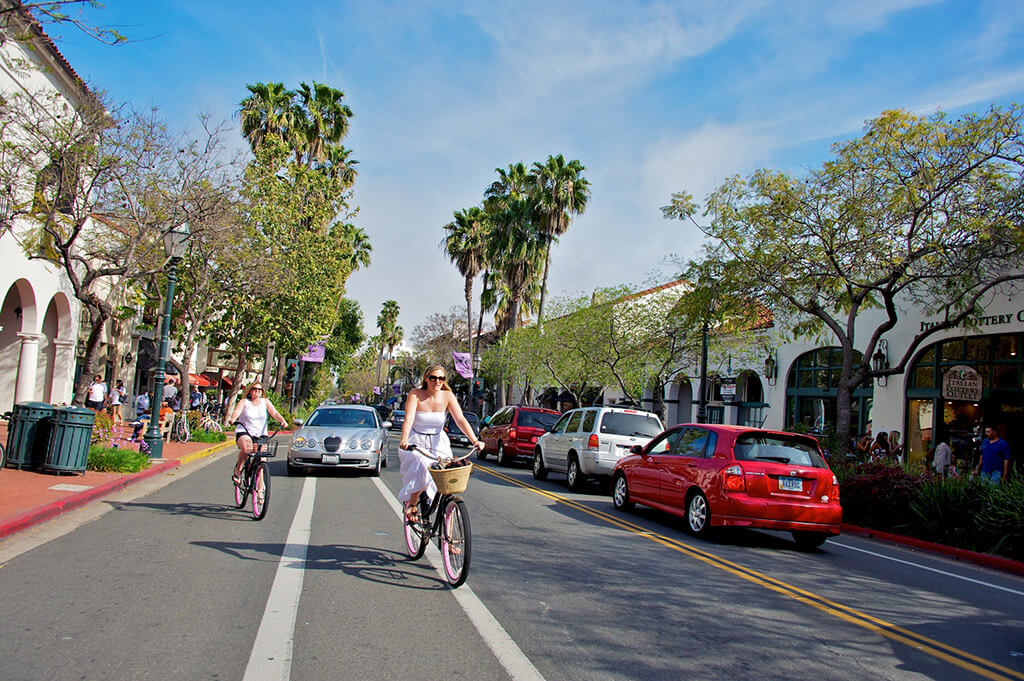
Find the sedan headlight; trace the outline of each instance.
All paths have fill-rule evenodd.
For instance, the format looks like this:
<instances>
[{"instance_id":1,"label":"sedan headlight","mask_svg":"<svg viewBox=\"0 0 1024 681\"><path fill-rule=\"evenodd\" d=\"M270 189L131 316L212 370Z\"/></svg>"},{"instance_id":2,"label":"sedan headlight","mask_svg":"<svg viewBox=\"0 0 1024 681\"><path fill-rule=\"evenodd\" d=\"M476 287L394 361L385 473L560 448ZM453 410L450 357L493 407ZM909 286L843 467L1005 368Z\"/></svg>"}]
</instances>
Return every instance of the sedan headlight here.
<instances>
[{"instance_id":1,"label":"sedan headlight","mask_svg":"<svg viewBox=\"0 0 1024 681\"><path fill-rule=\"evenodd\" d=\"M293 448L300 448L305 446L305 440L302 436L298 436L293 438L292 445Z\"/></svg>"},{"instance_id":2,"label":"sedan headlight","mask_svg":"<svg viewBox=\"0 0 1024 681\"><path fill-rule=\"evenodd\" d=\"M359 443L358 439L353 438L353 439L349 441L348 446L351 449L356 449L359 447Z\"/></svg>"},{"instance_id":3,"label":"sedan headlight","mask_svg":"<svg viewBox=\"0 0 1024 681\"><path fill-rule=\"evenodd\" d=\"M363 439L360 443L361 448L364 450L369 450L372 446L372 440L368 439Z\"/></svg>"},{"instance_id":4,"label":"sedan headlight","mask_svg":"<svg viewBox=\"0 0 1024 681\"><path fill-rule=\"evenodd\" d=\"M306 439L306 444L305 446L309 448L315 448L317 445L317 441L314 437L310 437Z\"/></svg>"}]
</instances>

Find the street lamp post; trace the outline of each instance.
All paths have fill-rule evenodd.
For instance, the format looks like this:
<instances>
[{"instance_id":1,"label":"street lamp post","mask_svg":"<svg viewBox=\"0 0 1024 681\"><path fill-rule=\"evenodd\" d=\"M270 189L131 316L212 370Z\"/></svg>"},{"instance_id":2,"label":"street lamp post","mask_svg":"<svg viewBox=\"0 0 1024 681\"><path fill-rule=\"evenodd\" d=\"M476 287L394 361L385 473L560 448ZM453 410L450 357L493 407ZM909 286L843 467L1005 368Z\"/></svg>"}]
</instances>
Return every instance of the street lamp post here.
<instances>
[{"instance_id":1,"label":"street lamp post","mask_svg":"<svg viewBox=\"0 0 1024 681\"><path fill-rule=\"evenodd\" d=\"M167 254L167 289L162 317L160 342L157 366L153 379L153 386L150 404L150 416L149 425L143 440L148 449L149 457L158 459L162 457L163 440L160 431L159 412L162 401L169 340L172 304L177 278L177 268L187 249L190 232L188 224L184 223L166 231L163 238L165 250Z\"/></svg>"},{"instance_id":2,"label":"street lamp post","mask_svg":"<svg viewBox=\"0 0 1024 681\"><path fill-rule=\"evenodd\" d=\"M706 423L707 413L707 373L708 351L709 320L706 316L702 328L701 364L700 368L699 397L697 419L698 423Z\"/></svg>"},{"instance_id":3,"label":"street lamp post","mask_svg":"<svg viewBox=\"0 0 1024 681\"><path fill-rule=\"evenodd\" d=\"M476 388L476 381L479 377L479 373L481 362L481 356L475 353L472 357L473 374L474 380L472 393L474 398L473 405L477 414L482 414L482 410L480 408L482 401L482 396Z\"/></svg>"}]
</instances>

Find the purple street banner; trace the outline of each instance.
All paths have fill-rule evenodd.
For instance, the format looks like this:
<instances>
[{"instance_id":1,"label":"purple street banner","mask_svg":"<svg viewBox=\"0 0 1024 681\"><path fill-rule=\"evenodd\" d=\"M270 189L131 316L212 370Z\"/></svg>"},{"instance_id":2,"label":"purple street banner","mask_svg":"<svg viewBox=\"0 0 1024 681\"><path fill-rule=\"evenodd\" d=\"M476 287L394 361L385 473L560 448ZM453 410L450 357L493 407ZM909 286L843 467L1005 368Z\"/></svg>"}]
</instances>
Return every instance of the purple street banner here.
<instances>
[{"instance_id":1,"label":"purple street banner","mask_svg":"<svg viewBox=\"0 0 1024 681\"><path fill-rule=\"evenodd\" d=\"M308 346L306 354L301 357L301 361L313 363L322 363L325 358L325 348L326 342L322 340L314 343Z\"/></svg>"},{"instance_id":2,"label":"purple street banner","mask_svg":"<svg viewBox=\"0 0 1024 681\"><path fill-rule=\"evenodd\" d=\"M456 371L464 378L472 378L474 375L472 363L472 359L470 353L466 353L452 352Z\"/></svg>"},{"instance_id":3,"label":"purple street banner","mask_svg":"<svg viewBox=\"0 0 1024 681\"><path fill-rule=\"evenodd\" d=\"M374 386L372 390L374 395L381 395L382 392L380 387L378 386Z\"/></svg>"},{"instance_id":4,"label":"purple street banner","mask_svg":"<svg viewBox=\"0 0 1024 681\"><path fill-rule=\"evenodd\" d=\"M402 391L401 388L401 384L397 382L396 382L392 384L391 389L392 387L392 392L396 395L400 395Z\"/></svg>"}]
</instances>

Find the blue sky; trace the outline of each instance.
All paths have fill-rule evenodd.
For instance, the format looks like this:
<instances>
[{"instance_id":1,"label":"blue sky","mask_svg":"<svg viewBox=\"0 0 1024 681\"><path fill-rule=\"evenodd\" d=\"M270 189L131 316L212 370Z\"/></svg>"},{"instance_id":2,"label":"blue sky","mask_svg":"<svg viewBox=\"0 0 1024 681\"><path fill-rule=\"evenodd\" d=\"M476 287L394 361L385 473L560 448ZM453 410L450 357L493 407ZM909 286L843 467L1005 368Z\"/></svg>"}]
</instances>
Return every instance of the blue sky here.
<instances>
[{"instance_id":1,"label":"blue sky","mask_svg":"<svg viewBox=\"0 0 1024 681\"><path fill-rule=\"evenodd\" d=\"M361 211L356 222L371 235L374 263L349 279L348 294L360 302L367 325L372 325L384 299L397 299L407 336L428 315L462 303L462 280L438 247L453 211L479 203L497 168L519 160L529 163L560 153L583 162L593 192L588 209L554 248L549 285L553 295L590 291L597 286L665 281L674 273L663 265L666 254L692 255L702 242L697 229L662 219L659 209L674 191L686 189L700 200L727 176L765 166L797 173L826 161L833 142L858 134L865 120L894 107L919 112L977 110L1024 100L1024 3L1015 1L840 0L634 2L630 0L447 2L231 1L105 0L106 8L84 12L91 22L117 26L133 43L107 47L67 29L53 30L64 55L92 86L138 106L156 106L175 127L190 126L200 111L222 119L234 114L249 82L283 81L289 88L313 79L343 90L355 114L346 144L360 162L354 198Z\"/></svg>"}]
</instances>

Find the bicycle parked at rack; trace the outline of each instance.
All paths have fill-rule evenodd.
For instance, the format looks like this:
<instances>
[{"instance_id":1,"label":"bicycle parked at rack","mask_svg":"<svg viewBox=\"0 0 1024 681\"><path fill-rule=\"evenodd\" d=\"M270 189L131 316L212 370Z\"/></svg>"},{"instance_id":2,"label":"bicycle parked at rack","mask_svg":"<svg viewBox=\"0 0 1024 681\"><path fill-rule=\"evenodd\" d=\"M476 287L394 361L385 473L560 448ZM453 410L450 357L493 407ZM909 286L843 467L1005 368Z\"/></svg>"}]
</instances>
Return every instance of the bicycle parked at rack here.
<instances>
[{"instance_id":1,"label":"bicycle parked at rack","mask_svg":"<svg viewBox=\"0 0 1024 681\"><path fill-rule=\"evenodd\" d=\"M217 419L215 418L209 405L204 405L200 412L200 418L198 424L199 428L209 432L223 432L223 427Z\"/></svg>"},{"instance_id":2,"label":"bicycle parked at rack","mask_svg":"<svg viewBox=\"0 0 1024 681\"><path fill-rule=\"evenodd\" d=\"M253 442L254 448L244 464L239 480L235 485L235 500L237 508L241 508L245 505L247 498L251 498L251 511L254 520L262 520L265 516L269 507L270 491L270 478L269 467L264 459L276 457L277 453L278 443L272 439L278 434L280 428L270 435L254 437L242 426Z\"/></svg>"},{"instance_id":3,"label":"bicycle parked at rack","mask_svg":"<svg viewBox=\"0 0 1024 681\"><path fill-rule=\"evenodd\" d=\"M443 571L449 584L456 588L467 580L471 555L471 533L469 516L465 503L460 495L467 488L472 465L465 461L469 455L449 460L443 460L415 444L412 449L438 462L439 468L431 467L430 472L439 491L432 502L428 502L425 494L421 494L419 502L419 518L412 520L406 517L404 523L404 532L408 554L414 561L423 555L430 540L436 538L438 548L442 555Z\"/></svg>"},{"instance_id":4,"label":"bicycle parked at rack","mask_svg":"<svg viewBox=\"0 0 1024 681\"><path fill-rule=\"evenodd\" d=\"M188 423L187 412L184 410L174 412L171 428L171 436L176 442L187 443L191 438L191 431Z\"/></svg>"}]
</instances>

